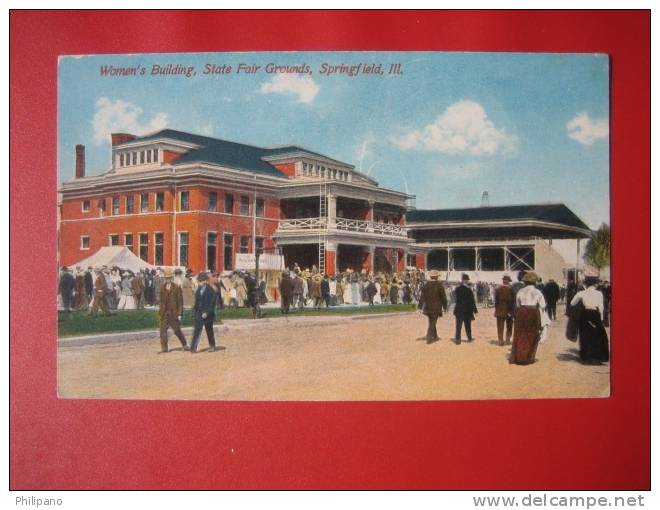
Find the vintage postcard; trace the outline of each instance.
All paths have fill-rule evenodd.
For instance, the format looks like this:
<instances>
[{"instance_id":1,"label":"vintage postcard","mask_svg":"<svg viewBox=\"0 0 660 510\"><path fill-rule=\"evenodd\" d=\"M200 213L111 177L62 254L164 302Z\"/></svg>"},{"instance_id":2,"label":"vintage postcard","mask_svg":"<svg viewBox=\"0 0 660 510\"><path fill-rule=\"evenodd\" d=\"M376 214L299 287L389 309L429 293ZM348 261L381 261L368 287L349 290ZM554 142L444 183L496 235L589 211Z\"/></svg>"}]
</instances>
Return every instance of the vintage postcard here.
<instances>
[{"instance_id":1,"label":"vintage postcard","mask_svg":"<svg viewBox=\"0 0 660 510\"><path fill-rule=\"evenodd\" d=\"M605 397L610 396L610 321L609 58L601 54L378 52L318 52L194 53L61 56L58 69L58 393L61 398L208 400L313 401L452 400Z\"/></svg>"}]
</instances>

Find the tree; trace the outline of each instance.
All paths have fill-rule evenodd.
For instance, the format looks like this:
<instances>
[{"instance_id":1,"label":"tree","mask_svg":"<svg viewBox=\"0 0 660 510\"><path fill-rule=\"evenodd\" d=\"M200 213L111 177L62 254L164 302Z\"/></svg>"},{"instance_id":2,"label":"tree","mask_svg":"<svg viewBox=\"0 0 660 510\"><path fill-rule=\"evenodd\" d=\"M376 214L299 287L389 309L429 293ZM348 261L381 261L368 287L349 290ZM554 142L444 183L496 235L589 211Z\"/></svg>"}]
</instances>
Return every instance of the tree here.
<instances>
[{"instance_id":1,"label":"tree","mask_svg":"<svg viewBox=\"0 0 660 510\"><path fill-rule=\"evenodd\" d=\"M591 237L586 246L584 258L587 263L600 270L610 264L610 226L603 223L599 229L593 232Z\"/></svg>"}]
</instances>

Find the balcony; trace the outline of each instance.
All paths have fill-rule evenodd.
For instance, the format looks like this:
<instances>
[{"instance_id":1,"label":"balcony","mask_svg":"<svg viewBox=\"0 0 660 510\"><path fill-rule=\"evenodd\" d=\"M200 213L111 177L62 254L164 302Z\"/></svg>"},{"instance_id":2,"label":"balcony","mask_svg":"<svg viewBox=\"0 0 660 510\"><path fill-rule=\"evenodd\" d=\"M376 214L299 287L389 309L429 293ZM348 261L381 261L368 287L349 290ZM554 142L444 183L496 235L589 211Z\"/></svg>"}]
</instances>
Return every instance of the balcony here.
<instances>
[{"instance_id":1,"label":"balcony","mask_svg":"<svg viewBox=\"0 0 660 510\"><path fill-rule=\"evenodd\" d=\"M277 234L300 233L322 233L323 231L336 233L341 232L363 233L372 235L399 238L407 238L407 232L405 226L390 223L381 223L352 219L342 218L338 217L332 222L325 217L313 217L311 218L304 218L280 220L278 225Z\"/></svg>"}]
</instances>

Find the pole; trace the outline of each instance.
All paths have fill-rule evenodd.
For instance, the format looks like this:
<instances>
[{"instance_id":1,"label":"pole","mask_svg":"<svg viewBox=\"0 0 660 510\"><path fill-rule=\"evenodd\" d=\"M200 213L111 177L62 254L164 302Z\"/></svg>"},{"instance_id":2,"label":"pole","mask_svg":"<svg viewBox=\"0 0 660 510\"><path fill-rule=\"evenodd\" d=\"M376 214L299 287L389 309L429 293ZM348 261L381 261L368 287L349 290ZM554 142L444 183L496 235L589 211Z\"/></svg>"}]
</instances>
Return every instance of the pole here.
<instances>
[{"instance_id":1,"label":"pole","mask_svg":"<svg viewBox=\"0 0 660 510\"><path fill-rule=\"evenodd\" d=\"M256 175L254 175L255 184L254 188L253 207L253 235L252 237L253 251L256 255L256 202L257 198L256 179Z\"/></svg>"},{"instance_id":2,"label":"pole","mask_svg":"<svg viewBox=\"0 0 660 510\"><path fill-rule=\"evenodd\" d=\"M576 288L577 290L578 280L578 269L580 253L580 240L578 237L576 244L577 249L576 252L576 256L575 277L575 282Z\"/></svg>"}]
</instances>

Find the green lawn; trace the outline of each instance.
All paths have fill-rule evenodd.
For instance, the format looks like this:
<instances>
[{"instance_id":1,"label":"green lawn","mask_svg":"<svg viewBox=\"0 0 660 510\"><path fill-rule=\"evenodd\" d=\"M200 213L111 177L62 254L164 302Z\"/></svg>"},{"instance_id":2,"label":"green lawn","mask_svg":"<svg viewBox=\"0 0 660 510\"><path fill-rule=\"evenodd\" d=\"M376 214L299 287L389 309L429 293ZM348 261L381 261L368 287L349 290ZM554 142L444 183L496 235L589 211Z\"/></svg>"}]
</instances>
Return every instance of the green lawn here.
<instances>
[{"instance_id":1,"label":"green lawn","mask_svg":"<svg viewBox=\"0 0 660 510\"><path fill-rule=\"evenodd\" d=\"M156 329L160 326L157 310L123 310L110 317L100 315L96 318L91 318L87 312L58 312L58 337L65 337L152 329ZM300 315L363 314L380 313L407 312L415 309L415 305L398 304L396 305L380 305L368 307L339 306L317 310L306 308L301 312L292 310L290 316ZM252 319L252 309L240 308L242 309L227 309L219 310L219 318L224 319ZM184 326L192 326L193 321L191 311L187 308L184 312L182 322ZM265 309L263 314L267 317L281 317L280 309Z\"/></svg>"}]
</instances>

